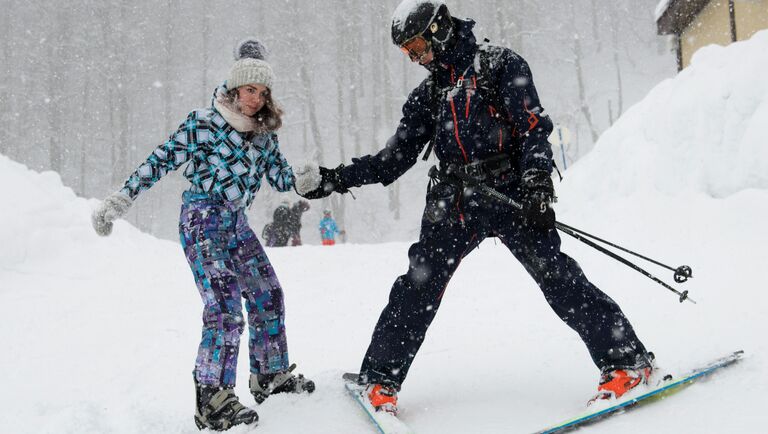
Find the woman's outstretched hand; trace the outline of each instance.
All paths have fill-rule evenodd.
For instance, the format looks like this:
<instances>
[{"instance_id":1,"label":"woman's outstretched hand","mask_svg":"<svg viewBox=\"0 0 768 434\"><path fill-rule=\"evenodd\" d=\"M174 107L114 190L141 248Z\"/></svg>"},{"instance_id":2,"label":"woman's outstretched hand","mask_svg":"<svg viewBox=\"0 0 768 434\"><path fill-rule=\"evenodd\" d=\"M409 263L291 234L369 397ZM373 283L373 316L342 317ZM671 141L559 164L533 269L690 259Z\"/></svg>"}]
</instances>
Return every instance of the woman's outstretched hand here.
<instances>
[{"instance_id":1,"label":"woman's outstretched hand","mask_svg":"<svg viewBox=\"0 0 768 434\"><path fill-rule=\"evenodd\" d=\"M308 199L317 199L327 197L333 192L345 193L349 190L343 183L341 179L340 173L344 166L342 165L334 169L330 169L323 167L310 164L306 164L298 168L294 169L295 181L295 189L298 194Z\"/></svg>"},{"instance_id":2,"label":"woman's outstretched hand","mask_svg":"<svg viewBox=\"0 0 768 434\"><path fill-rule=\"evenodd\" d=\"M110 235L113 227L113 222L125 214L131 206L133 202L129 196L121 192L115 192L103 200L93 212L91 216L92 224L97 234L101 236L106 236Z\"/></svg>"}]
</instances>

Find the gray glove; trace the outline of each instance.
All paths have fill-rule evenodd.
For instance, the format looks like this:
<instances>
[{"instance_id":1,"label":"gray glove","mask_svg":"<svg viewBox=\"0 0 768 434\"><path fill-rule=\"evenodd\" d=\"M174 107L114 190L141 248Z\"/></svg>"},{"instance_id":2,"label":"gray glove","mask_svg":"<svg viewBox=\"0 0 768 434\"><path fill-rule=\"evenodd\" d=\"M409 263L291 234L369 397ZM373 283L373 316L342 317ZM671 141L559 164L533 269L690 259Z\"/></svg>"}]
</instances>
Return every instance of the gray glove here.
<instances>
[{"instance_id":1,"label":"gray glove","mask_svg":"<svg viewBox=\"0 0 768 434\"><path fill-rule=\"evenodd\" d=\"M320 186L322 179L319 168L316 164L308 163L293 168L295 179L295 189L298 194L303 196L303 195L315 190Z\"/></svg>"},{"instance_id":2,"label":"gray glove","mask_svg":"<svg viewBox=\"0 0 768 434\"><path fill-rule=\"evenodd\" d=\"M344 185L343 181L341 177L341 172L344 168L343 163L334 169L329 169L321 166L317 168L317 172L313 170L307 174L299 173L296 190L303 197L309 199L317 199L324 198L330 195L334 192L343 193L349 192L348 187ZM309 189L313 185L317 186L313 189Z\"/></svg>"},{"instance_id":3,"label":"gray glove","mask_svg":"<svg viewBox=\"0 0 768 434\"><path fill-rule=\"evenodd\" d=\"M105 198L93 212L91 218L93 227L98 235L103 236L107 236L111 234L114 221L124 215L129 209L133 201L127 194L118 191Z\"/></svg>"}]
</instances>

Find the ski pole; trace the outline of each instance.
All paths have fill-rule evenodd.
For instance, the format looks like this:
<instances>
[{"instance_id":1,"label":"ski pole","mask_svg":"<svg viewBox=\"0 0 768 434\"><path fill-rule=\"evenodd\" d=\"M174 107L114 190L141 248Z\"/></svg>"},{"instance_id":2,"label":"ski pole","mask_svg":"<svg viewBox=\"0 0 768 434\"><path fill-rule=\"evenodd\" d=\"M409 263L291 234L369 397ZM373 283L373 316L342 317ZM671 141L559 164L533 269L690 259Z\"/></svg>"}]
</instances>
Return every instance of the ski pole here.
<instances>
[{"instance_id":1,"label":"ski pole","mask_svg":"<svg viewBox=\"0 0 768 434\"><path fill-rule=\"evenodd\" d=\"M662 267L670 270L674 272L674 280L678 283L682 283L693 277L691 267L684 265L675 268L652 259L630 250L586 232L557 221L558 228L562 230L563 228L593 239L630 254Z\"/></svg>"},{"instance_id":2,"label":"ski pole","mask_svg":"<svg viewBox=\"0 0 768 434\"><path fill-rule=\"evenodd\" d=\"M682 292L678 291L669 285L635 264L586 238L576 232L572 231L570 227L559 222L555 222L555 226L561 231L594 248L599 251L639 272L650 279L678 295L680 303L686 300L696 304L694 300L688 296L688 291L686 290Z\"/></svg>"},{"instance_id":3,"label":"ski pole","mask_svg":"<svg viewBox=\"0 0 768 434\"><path fill-rule=\"evenodd\" d=\"M680 292L632 262L584 237L589 237L663 267L675 271L675 282L682 283L692 276L692 269L687 266L681 266L676 269L646 257L582 231L556 221L555 227L565 233L639 272L657 283L678 295L681 303L686 300L696 304L694 300L688 296L688 290ZM485 195L508 205L518 210L522 210L524 206L506 195L479 182L475 182L471 177L449 168L448 174L464 182L464 187L475 188ZM433 166L430 171L430 178L439 178L438 169Z\"/></svg>"}]
</instances>

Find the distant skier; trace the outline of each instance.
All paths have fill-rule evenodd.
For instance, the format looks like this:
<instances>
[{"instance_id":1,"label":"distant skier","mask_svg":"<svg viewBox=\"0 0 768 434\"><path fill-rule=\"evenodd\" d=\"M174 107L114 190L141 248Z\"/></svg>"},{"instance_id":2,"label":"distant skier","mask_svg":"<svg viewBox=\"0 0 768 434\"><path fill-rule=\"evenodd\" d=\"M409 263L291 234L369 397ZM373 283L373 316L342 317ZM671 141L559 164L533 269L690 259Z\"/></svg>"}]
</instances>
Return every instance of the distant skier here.
<instances>
[{"instance_id":1,"label":"distant skier","mask_svg":"<svg viewBox=\"0 0 768 434\"><path fill-rule=\"evenodd\" d=\"M301 236L301 231L302 225L301 221L303 213L307 212L310 208L309 202L303 200L298 201L290 208L287 220L288 220L288 230L291 246L298 246L302 245Z\"/></svg>"},{"instance_id":2,"label":"distant skier","mask_svg":"<svg viewBox=\"0 0 768 434\"><path fill-rule=\"evenodd\" d=\"M319 224L319 228L321 237L322 245L329 246L335 245L335 235L344 233L338 229L336 222L333 218L330 210L324 210L323 217Z\"/></svg>"},{"instance_id":3,"label":"distant skier","mask_svg":"<svg viewBox=\"0 0 768 434\"><path fill-rule=\"evenodd\" d=\"M262 236L265 242L268 247L282 247L287 246L291 236L290 223L290 205L288 201L284 201L273 211L273 220L265 226L262 232Z\"/></svg>"},{"instance_id":4,"label":"distant skier","mask_svg":"<svg viewBox=\"0 0 768 434\"><path fill-rule=\"evenodd\" d=\"M274 227L274 224L271 222L265 225L262 230L262 239L264 240L264 244L268 247L272 247L276 246L277 242L277 234Z\"/></svg>"},{"instance_id":5,"label":"distant skier","mask_svg":"<svg viewBox=\"0 0 768 434\"><path fill-rule=\"evenodd\" d=\"M267 246L274 247L297 246L301 246L301 219L304 212L308 211L310 207L307 201L301 200L290 206L289 201L284 201L275 210L273 214L273 221L265 225L262 231L262 236Z\"/></svg>"},{"instance_id":6,"label":"distant skier","mask_svg":"<svg viewBox=\"0 0 768 434\"><path fill-rule=\"evenodd\" d=\"M587 280L577 262L560 251L560 239L555 229L552 152L548 139L553 125L541 106L529 66L521 56L506 48L477 43L472 31L474 21L452 18L446 5L440 0L404 0L396 10L391 24L392 40L411 60L424 66L430 74L408 97L398 129L379 153L352 159L352 164L331 169L309 166L297 170L297 191L307 198L318 198L366 184L390 184L415 164L421 151L429 141L425 157L433 150L441 164L431 172L431 187L428 191L419 240L410 247L408 272L397 278L376 326L360 370L359 383L367 386L366 397L375 408L396 412L397 394L436 314L449 281L462 259L486 238L497 237L534 278L554 312L582 338L601 373L596 399L618 397L647 380L652 370L652 359L617 304ZM508 197L523 205L522 211L509 205ZM555 356L536 354L546 359ZM471 370L456 375L471 375Z\"/></svg>"},{"instance_id":7,"label":"distant skier","mask_svg":"<svg viewBox=\"0 0 768 434\"><path fill-rule=\"evenodd\" d=\"M124 187L102 201L92 215L93 226L100 236L110 235L114 221L126 213L138 195L152 186L170 171L188 163L184 175L192 185L184 192L179 226L181 242L203 301L203 329L194 370L196 397L195 421L199 429L225 430L234 425L255 423L258 419L257 412L242 405L234 392L240 337L247 323L242 312L241 296L245 298L249 331L250 391L259 404L273 393L314 391L314 382L291 372L296 365L289 365L285 327L283 290L263 249L248 223L245 212L260 188L263 176L276 191L285 192L294 187L294 173L279 149L276 132L281 126L282 111L272 99L273 70L263 57L264 48L257 40L245 40L236 48L236 60L225 83L216 90L211 107L192 111L176 132L152 153L126 181Z\"/></svg>"}]
</instances>

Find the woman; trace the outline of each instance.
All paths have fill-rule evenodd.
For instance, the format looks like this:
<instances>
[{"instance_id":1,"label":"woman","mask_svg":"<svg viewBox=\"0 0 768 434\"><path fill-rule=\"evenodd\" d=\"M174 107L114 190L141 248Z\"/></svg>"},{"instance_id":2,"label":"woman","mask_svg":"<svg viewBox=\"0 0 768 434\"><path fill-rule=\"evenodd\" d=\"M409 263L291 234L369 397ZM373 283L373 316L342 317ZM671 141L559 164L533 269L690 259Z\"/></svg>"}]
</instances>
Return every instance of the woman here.
<instances>
[{"instance_id":1,"label":"woman","mask_svg":"<svg viewBox=\"0 0 768 434\"><path fill-rule=\"evenodd\" d=\"M248 224L244 210L251 204L264 176L272 187L281 192L292 190L294 183L293 171L280 151L275 131L280 128L282 112L272 98L273 70L264 59L264 48L258 41L250 39L238 45L235 62L225 83L215 91L212 107L191 112L184 123L129 177L122 189L106 198L92 214L94 229L103 237L111 233L113 221L125 214L138 195L149 188L168 172L188 163L184 175L192 185L183 194L179 227L181 243L192 271L203 302L203 331L194 370L196 390L196 425L201 429L225 430L234 425L255 423L258 419L257 413L241 404L234 392L239 340L244 328L241 297L245 298L249 331L250 389L258 404L271 394L285 392L313 392L315 383L291 372L296 365L289 365L284 320L283 292L272 267L260 243Z\"/></svg>"}]
</instances>

